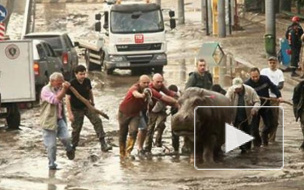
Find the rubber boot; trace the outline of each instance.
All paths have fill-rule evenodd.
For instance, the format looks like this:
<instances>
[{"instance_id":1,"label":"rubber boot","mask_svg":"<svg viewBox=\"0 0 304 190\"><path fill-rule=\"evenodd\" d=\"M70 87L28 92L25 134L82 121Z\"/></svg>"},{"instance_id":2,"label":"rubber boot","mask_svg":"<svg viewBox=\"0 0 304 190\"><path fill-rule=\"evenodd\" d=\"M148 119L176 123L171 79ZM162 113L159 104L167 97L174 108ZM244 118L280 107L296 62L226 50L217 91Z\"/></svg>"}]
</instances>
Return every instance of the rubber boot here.
<instances>
[{"instance_id":1,"label":"rubber boot","mask_svg":"<svg viewBox=\"0 0 304 190\"><path fill-rule=\"evenodd\" d=\"M129 159L133 160L135 159L134 156L131 155L131 153L135 144L135 140L137 140L133 137L129 137L127 141L126 154L126 158Z\"/></svg>"},{"instance_id":2,"label":"rubber boot","mask_svg":"<svg viewBox=\"0 0 304 190\"><path fill-rule=\"evenodd\" d=\"M119 144L120 152L120 158L123 159L125 158L126 154L126 150L125 143L121 143Z\"/></svg>"},{"instance_id":3,"label":"rubber boot","mask_svg":"<svg viewBox=\"0 0 304 190\"><path fill-rule=\"evenodd\" d=\"M105 140L104 138L100 138L101 150L104 152L109 152L107 151L112 150L112 146L108 145Z\"/></svg>"}]
</instances>

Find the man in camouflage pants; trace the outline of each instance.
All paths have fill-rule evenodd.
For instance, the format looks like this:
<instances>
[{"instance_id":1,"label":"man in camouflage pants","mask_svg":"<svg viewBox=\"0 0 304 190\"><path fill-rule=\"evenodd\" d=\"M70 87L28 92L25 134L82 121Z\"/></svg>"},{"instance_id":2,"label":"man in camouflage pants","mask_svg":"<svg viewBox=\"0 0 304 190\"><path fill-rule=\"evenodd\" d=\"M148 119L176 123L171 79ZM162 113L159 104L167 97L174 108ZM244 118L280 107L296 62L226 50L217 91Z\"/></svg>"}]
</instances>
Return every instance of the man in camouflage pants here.
<instances>
[{"instance_id":1,"label":"man in camouflage pants","mask_svg":"<svg viewBox=\"0 0 304 190\"><path fill-rule=\"evenodd\" d=\"M93 125L96 133L101 145L101 151L106 152L113 148L107 144L105 140L105 133L103 128L102 121L97 113L94 112L87 108L85 104L82 102L69 90L67 93L66 104L67 104L68 118L72 123L71 125L73 129L72 132L72 144L75 149L78 145L80 134L83 125L84 115L88 118ZM86 78L86 69L83 65L79 65L74 69L74 73L76 78L71 80L71 86L75 88L81 96L90 101L90 102L94 107L94 100L91 83L90 79Z\"/></svg>"}]
</instances>

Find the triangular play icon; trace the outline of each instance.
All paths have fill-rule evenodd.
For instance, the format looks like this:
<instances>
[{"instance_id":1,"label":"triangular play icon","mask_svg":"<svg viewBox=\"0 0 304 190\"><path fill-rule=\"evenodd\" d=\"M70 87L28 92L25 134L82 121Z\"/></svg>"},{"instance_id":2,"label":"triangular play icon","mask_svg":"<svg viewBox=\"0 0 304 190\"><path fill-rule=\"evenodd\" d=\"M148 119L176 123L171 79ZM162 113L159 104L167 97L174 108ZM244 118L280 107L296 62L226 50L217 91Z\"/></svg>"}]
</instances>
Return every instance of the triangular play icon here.
<instances>
[{"instance_id":1,"label":"triangular play icon","mask_svg":"<svg viewBox=\"0 0 304 190\"><path fill-rule=\"evenodd\" d=\"M232 150L254 139L253 137L236 128L235 127L230 125L226 123L225 126L225 152L227 153Z\"/></svg>"}]
</instances>

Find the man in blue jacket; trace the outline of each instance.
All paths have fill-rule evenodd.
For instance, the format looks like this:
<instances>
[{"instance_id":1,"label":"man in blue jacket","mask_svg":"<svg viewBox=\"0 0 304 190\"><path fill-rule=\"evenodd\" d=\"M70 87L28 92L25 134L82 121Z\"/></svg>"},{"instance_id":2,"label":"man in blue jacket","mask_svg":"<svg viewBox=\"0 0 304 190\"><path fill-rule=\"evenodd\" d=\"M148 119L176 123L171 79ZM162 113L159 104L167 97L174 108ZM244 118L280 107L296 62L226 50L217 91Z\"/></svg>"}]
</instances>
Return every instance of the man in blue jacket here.
<instances>
[{"instance_id":1,"label":"man in blue jacket","mask_svg":"<svg viewBox=\"0 0 304 190\"><path fill-rule=\"evenodd\" d=\"M277 102L282 100L280 91L279 90L277 86L271 82L271 81L267 76L261 75L259 69L255 67L255 68L250 69L250 79L249 79L244 83L247 85L252 87L257 93L261 100L261 103L262 107L258 112L258 113L252 120L252 124L251 133L255 138L253 142L255 147L259 147L262 143L263 147L268 145L268 135L270 132L273 126L272 119L272 112L270 108L266 108L262 106L270 106L270 101L266 99L270 97L269 94L269 90L275 94L278 99L277 98ZM261 116L265 125L265 126L262 131L262 135L260 138L259 132L259 128L260 118Z\"/></svg>"}]
</instances>

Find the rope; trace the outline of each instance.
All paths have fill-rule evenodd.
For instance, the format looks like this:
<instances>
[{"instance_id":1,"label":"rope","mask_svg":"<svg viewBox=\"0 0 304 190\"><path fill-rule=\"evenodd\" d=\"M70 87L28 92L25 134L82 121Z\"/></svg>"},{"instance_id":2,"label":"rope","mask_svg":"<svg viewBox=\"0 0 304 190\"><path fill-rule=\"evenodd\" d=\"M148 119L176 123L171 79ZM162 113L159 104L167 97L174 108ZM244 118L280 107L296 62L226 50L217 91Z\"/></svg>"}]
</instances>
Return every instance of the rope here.
<instances>
[{"instance_id":1,"label":"rope","mask_svg":"<svg viewBox=\"0 0 304 190\"><path fill-rule=\"evenodd\" d=\"M278 98L274 98L268 97L270 98L266 97L260 97L260 99L262 99L270 101L279 101ZM281 100L280 103L284 103L292 106L294 105L290 102L283 100Z\"/></svg>"},{"instance_id":2,"label":"rope","mask_svg":"<svg viewBox=\"0 0 304 190\"><path fill-rule=\"evenodd\" d=\"M242 124L248 121L249 119L249 117L246 118L246 119L239 123L239 126L238 124L237 128L243 130L241 128ZM264 103L259 107L263 107L266 103L268 100L264 101ZM259 97L262 98L264 97Z\"/></svg>"}]
</instances>

